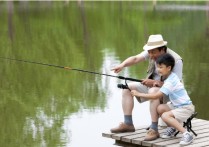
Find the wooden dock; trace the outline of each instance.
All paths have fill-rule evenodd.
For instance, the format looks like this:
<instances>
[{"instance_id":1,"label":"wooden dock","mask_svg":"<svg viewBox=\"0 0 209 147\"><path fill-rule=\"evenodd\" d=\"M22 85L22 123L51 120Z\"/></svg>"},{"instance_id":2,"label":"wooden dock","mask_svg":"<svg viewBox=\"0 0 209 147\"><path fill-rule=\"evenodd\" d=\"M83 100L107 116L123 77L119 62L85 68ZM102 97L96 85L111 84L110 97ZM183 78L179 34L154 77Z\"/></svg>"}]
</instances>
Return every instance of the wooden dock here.
<instances>
[{"instance_id":1,"label":"wooden dock","mask_svg":"<svg viewBox=\"0 0 209 147\"><path fill-rule=\"evenodd\" d=\"M123 133L118 133L116 134L108 132L109 133L102 133L102 136L105 137L113 139L115 139L116 144L118 145L132 147L132 146L137 147L135 146L142 147L146 146L153 147L176 147L180 146L179 143L182 136L182 134L180 133L175 137L169 139L165 139L159 138L153 141L143 141L147 131L146 128L149 126L141 126L143 127L138 127L135 132ZM208 146L209 147L209 121L201 119L196 119L195 117L192 121L192 128L197 134L197 135L192 143L186 146L187 147L204 147ZM164 128L163 127L159 127L159 132L161 135L164 130Z\"/></svg>"}]
</instances>

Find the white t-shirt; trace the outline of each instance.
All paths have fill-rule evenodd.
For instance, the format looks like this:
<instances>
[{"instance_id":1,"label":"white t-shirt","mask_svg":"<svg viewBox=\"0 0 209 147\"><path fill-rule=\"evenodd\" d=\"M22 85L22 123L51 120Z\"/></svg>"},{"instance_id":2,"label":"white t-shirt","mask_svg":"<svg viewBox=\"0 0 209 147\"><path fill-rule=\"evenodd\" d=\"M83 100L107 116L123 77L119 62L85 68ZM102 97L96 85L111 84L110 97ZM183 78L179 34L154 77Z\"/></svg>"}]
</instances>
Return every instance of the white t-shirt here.
<instances>
[{"instance_id":1,"label":"white t-shirt","mask_svg":"<svg viewBox=\"0 0 209 147\"><path fill-rule=\"evenodd\" d=\"M172 71L173 72L178 76L181 81L182 81L182 74L183 64L182 60L177 60L175 63L175 65ZM153 74L154 80L160 80L160 77L157 71L157 66L155 61L155 70ZM148 60L149 59L149 55L148 51L143 51L139 54L141 55L146 59L144 60Z\"/></svg>"},{"instance_id":2,"label":"white t-shirt","mask_svg":"<svg viewBox=\"0 0 209 147\"><path fill-rule=\"evenodd\" d=\"M168 77L164 82L163 86L160 89L161 92L168 96L174 107L180 107L191 104L192 102L185 89L184 86L178 77L175 73L171 72L171 73Z\"/></svg>"}]
</instances>

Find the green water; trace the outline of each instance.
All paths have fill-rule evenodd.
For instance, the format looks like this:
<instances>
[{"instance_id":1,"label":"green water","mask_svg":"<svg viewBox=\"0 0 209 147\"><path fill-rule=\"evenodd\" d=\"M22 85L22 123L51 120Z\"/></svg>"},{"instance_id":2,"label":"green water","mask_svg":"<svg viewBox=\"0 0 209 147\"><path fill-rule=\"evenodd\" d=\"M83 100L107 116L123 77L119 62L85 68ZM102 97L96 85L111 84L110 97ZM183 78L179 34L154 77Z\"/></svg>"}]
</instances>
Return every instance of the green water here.
<instances>
[{"instance_id":1,"label":"green water","mask_svg":"<svg viewBox=\"0 0 209 147\"><path fill-rule=\"evenodd\" d=\"M168 47L179 53L184 58L184 81L185 85L198 113L198 118L209 120L209 113L206 111L209 104L208 94L209 95L208 85L209 77L209 53L208 49L209 45L209 10L200 9L194 10L177 9L172 10L163 8L173 7L184 2L158 2L155 10L151 2L85 2L80 5L76 2L15 2L11 3L5 2L0 2L0 56L71 67L109 74L115 74L110 71L111 67L118 64L129 56L137 54L142 51L142 48L150 34L161 33L166 41L168 41ZM1 98L0 105L0 144L5 147L44 146L54 147L61 146L73 146L78 147L83 146L82 141L83 139L85 144L95 146L110 146L115 143L101 136L102 131L108 129L122 119L122 114L120 104L120 91L115 87L122 81L114 78L95 75L51 67L5 60L0 59L0 73L1 77L0 84L0 94ZM147 63L140 63L142 64L124 70L120 75L136 78L145 78ZM191 2L185 4L192 6L197 5L206 6L206 2ZM144 104L147 106L138 106L144 110L148 111L148 104ZM139 115L138 122L144 117ZM146 123L151 120L148 115ZM12 5L11 9L7 8Z\"/></svg>"}]
</instances>

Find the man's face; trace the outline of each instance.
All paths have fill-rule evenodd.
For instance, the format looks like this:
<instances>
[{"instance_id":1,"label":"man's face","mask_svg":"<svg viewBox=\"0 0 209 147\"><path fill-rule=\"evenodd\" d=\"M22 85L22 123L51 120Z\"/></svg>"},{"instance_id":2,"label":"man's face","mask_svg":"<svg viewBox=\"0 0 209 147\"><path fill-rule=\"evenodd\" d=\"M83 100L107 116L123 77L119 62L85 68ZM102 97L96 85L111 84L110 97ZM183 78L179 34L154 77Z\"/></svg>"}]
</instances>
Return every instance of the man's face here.
<instances>
[{"instance_id":1,"label":"man's face","mask_svg":"<svg viewBox=\"0 0 209 147\"><path fill-rule=\"evenodd\" d=\"M156 48L157 49L153 49L148 51L150 58L156 61L156 60L161 54L165 53L164 50L160 50L160 51Z\"/></svg>"}]
</instances>

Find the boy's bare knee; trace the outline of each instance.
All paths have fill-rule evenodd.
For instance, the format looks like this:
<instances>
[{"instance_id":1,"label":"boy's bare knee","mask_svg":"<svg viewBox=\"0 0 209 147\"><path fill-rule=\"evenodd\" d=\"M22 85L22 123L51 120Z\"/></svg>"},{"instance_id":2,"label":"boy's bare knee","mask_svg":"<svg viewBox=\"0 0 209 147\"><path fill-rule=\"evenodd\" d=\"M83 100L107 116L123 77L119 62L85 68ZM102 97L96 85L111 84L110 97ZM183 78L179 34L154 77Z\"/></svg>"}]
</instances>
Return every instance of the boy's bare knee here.
<instances>
[{"instance_id":1,"label":"boy's bare knee","mask_svg":"<svg viewBox=\"0 0 209 147\"><path fill-rule=\"evenodd\" d=\"M162 119L164 120L168 118L169 117L169 113L168 112L164 112L161 116Z\"/></svg>"}]
</instances>

